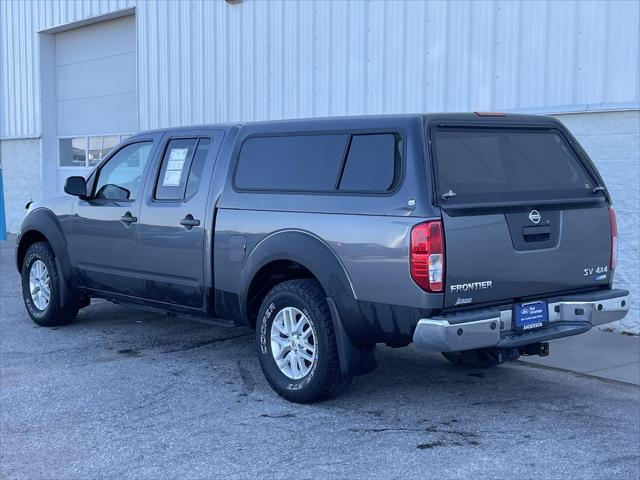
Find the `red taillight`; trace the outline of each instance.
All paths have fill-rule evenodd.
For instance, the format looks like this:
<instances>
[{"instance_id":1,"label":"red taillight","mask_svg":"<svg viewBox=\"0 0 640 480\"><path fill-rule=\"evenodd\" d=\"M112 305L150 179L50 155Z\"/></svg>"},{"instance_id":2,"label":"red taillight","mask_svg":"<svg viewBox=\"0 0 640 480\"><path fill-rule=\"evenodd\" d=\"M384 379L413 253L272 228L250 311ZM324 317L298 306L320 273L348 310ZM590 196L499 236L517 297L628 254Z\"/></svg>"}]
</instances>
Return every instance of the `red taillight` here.
<instances>
[{"instance_id":1,"label":"red taillight","mask_svg":"<svg viewBox=\"0 0 640 480\"><path fill-rule=\"evenodd\" d=\"M444 283L444 241L442 223L441 221L431 221L414 226L411 232L410 257L410 270L412 279L423 289L429 292L439 292L443 291Z\"/></svg>"},{"instance_id":2,"label":"red taillight","mask_svg":"<svg viewBox=\"0 0 640 480\"><path fill-rule=\"evenodd\" d=\"M617 267L618 246L617 225L615 212L612 207L609 210L610 219L611 237L610 267L611 270Z\"/></svg>"}]
</instances>

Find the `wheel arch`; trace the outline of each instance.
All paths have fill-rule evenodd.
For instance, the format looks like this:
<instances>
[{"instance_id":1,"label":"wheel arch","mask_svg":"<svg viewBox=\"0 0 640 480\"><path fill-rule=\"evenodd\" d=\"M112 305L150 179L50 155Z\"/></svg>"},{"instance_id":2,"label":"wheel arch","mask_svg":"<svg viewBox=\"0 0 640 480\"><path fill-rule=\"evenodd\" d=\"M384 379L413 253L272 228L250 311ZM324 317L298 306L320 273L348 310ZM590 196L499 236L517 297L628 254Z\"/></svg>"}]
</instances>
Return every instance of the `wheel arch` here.
<instances>
[{"instance_id":1,"label":"wheel arch","mask_svg":"<svg viewBox=\"0 0 640 480\"><path fill-rule=\"evenodd\" d=\"M257 291L270 289L274 277L281 276L282 281L297 278L313 278L317 280L327 296L333 299L339 309L348 308L352 303L355 308L356 297L347 272L335 253L324 241L309 232L298 230L286 230L273 233L265 238L254 247L247 259L241 274L240 306L242 315L250 324L254 324L251 314L251 303L256 301L255 295ZM267 278L268 285L259 288ZM261 294L266 294L264 290Z\"/></svg>"},{"instance_id":2,"label":"wheel arch","mask_svg":"<svg viewBox=\"0 0 640 480\"><path fill-rule=\"evenodd\" d=\"M263 265L253 276L248 287L245 305L246 309L246 317L250 326L255 329L257 313L264 298L271 289L278 284L288 280L309 278L317 280L316 276L307 268L303 265L295 261L287 259L273 260Z\"/></svg>"},{"instance_id":3,"label":"wheel arch","mask_svg":"<svg viewBox=\"0 0 640 480\"><path fill-rule=\"evenodd\" d=\"M16 265L19 272L22 273L23 264L26 253L31 245L38 242L45 242L49 243L48 239L43 233L38 230L33 229L28 231L24 232L21 237L18 244L16 254Z\"/></svg>"},{"instance_id":4,"label":"wheel arch","mask_svg":"<svg viewBox=\"0 0 640 480\"><path fill-rule=\"evenodd\" d=\"M41 241L45 241L49 243L59 264L65 279L71 279L71 267L66 240L59 222L53 213L46 209L42 208L30 212L23 222L17 242L16 255L16 267L21 274L23 261L27 251L32 244Z\"/></svg>"},{"instance_id":5,"label":"wheel arch","mask_svg":"<svg viewBox=\"0 0 640 480\"><path fill-rule=\"evenodd\" d=\"M251 251L241 274L240 306L242 315L251 326L255 326L255 315L264 296L274 285L283 281L296 278L312 278L318 281L326 296L338 343L341 370L355 375L365 374L376 368L375 353L375 345L359 345L359 332L364 326L355 293L346 269L334 251L323 240L308 232L296 230L287 230L274 233L265 238Z\"/></svg>"}]
</instances>

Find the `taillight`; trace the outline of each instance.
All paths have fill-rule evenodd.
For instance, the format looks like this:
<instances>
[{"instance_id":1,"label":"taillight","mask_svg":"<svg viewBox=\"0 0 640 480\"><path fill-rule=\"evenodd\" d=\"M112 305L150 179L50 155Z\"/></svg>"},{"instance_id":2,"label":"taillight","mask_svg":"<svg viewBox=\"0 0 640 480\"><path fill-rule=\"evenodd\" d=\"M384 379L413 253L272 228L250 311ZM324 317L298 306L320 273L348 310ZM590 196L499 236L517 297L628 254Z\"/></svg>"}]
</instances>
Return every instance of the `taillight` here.
<instances>
[{"instance_id":1,"label":"taillight","mask_svg":"<svg viewBox=\"0 0 640 480\"><path fill-rule=\"evenodd\" d=\"M618 250L618 246L617 225L615 212L612 207L609 210L610 219L611 237L610 267L610 269L616 268L617 264Z\"/></svg>"},{"instance_id":2,"label":"taillight","mask_svg":"<svg viewBox=\"0 0 640 480\"><path fill-rule=\"evenodd\" d=\"M411 232L410 257L410 270L412 279L423 289L429 292L442 292L444 285L444 276L445 258L443 230L441 221L431 221L414 226Z\"/></svg>"}]
</instances>

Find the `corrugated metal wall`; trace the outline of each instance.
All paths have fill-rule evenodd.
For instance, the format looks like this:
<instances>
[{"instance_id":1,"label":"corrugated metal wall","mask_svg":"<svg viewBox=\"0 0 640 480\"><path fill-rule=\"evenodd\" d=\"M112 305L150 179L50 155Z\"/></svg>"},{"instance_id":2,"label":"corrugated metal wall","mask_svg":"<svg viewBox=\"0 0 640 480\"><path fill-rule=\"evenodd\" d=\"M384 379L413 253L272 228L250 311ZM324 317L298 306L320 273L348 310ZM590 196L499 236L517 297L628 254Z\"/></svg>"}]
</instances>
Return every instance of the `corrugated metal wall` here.
<instances>
[{"instance_id":1,"label":"corrugated metal wall","mask_svg":"<svg viewBox=\"0 0 640 480\"><path fill-rule=\"evenodd\" d=\"M139 120L141 129L184 124L308 116L390 112L537 109L555 111L637 104L640 100L639 2L633 1L450 1L446 2L327 0L287 1L246 0L233 7L221 1L66 1L50 2L1 2L2 137L39 135L37 31L137 4Z\"/></svg>"}]
</instances>

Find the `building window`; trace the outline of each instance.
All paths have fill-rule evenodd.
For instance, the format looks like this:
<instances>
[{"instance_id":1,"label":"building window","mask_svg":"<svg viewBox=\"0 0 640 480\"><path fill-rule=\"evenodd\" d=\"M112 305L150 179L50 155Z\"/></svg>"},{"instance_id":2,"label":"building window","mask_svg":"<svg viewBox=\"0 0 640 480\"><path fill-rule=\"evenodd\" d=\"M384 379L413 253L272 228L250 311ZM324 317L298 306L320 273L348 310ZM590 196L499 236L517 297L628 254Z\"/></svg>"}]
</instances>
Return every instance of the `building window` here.
<instances>
[{"instance_id":1,"label":"building window","mask_svg":"<svg viewBox=\"0 0 640 480\"><path fill-rule=\"evenodd\" d=\"M102 158L103 159L119 142L119 138L116 134L111 136L103 136L89 137L88 142L88 166L96 166Z\"/></svg>"},{"instance_id":2,"label":"building window","mask_svg":"<svg viewBox=\"0 0 640 480\"><path fill-rule=\"evenodd\" d=\"M75 138L59 139L59 152L60 166L71 167L86 167L86 143L87 145L86 137L77 137Z\"/></svg>"},{"instance_id":3,"label":"building window","mask_svg":"<svg viewBox=\"0 0 640 480\"><path fill-rule=\"evenodd\" d=\"M59 139L59 166L64 167L94 167L103 159L122 141L130 137L131 134L114 135L92 136L88 136Z\"/></svg>"}]
</instances>

